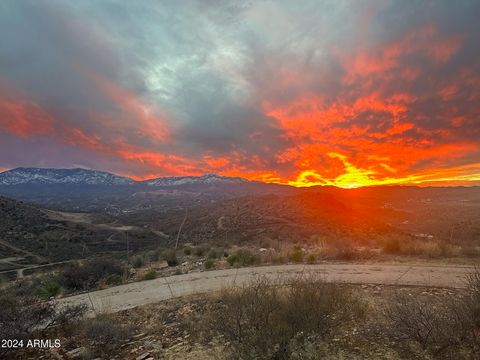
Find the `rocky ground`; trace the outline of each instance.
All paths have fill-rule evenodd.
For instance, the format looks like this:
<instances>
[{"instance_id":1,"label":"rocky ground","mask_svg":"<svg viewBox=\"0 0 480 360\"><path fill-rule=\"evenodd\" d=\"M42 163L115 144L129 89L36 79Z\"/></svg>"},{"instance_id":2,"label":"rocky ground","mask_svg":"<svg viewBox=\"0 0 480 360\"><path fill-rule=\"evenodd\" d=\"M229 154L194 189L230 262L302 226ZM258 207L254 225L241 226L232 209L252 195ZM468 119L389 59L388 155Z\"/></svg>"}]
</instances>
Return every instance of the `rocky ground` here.
<instances>
[{"instance_id":1,"label":"rocky ground","mask_svg":"<svg viewBox=\"0 0 480 360\"><path fill-rule=\"evenodd\" d=\"M201 326L205 311L216 304L216 293L207 295L196 295L135 308L108 315L113 324L118 324L131 330L124 340L114 339L106 340L116 344L105 344L94 338L88 338L77 329L71 329L69 333L60 335L52 331L52 337L60 336L62 346L58 349L38 350L26 352L19 352L11 355L18 358L45 359L112 359L125 360L180 359L223 359L228 358L225 351L227 345L220 339L211 339L207 341L201 339ZM433 302L457 295L458 290L435 288L384 286L380 285L368 284L366 285L338 285L352 288L356 295L368 304L365 320L360 323L352 323L345 326L329 341L321 345L322 352L332 359L401 359L401 355L395 350L395 341L378 331L378 325L382 318L382 305L400 293L407 294L416 297L429 297Z\"/></svg>"}]
</instances>

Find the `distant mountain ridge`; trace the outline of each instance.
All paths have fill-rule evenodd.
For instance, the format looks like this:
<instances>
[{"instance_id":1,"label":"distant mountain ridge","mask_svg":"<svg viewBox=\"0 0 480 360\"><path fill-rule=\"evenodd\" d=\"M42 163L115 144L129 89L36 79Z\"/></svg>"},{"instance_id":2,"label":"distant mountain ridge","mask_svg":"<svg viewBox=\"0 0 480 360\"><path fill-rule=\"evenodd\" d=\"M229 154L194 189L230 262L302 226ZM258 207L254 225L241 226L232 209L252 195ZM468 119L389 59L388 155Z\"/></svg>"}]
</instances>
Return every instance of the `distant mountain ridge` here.
<instances>
[{"instance_id":1,"label":"distant mountain ridge","mask_svg":"<svg viewBox=\"0 0 480 360\"><path fill-rule=\"evenodd\" d=\"M78 168L70 169L40 168L23 168L21 167L0 173L0 185L44 184L68 184L91 185L128 185L133 184L136 182L128 177L124 177L106 172L94 170L90 170Z\"/></svg>"},{"instance_id":2,"label":"distant mountain ridge","mask_svg":"<svg viewBox=\"0 0 480 360\"><path fill-rule=\"evenodd\" d=\"M238 177L227 177L214 174L207 174L200 176L193 176L171 177L163 177L142 181L142 183L153 186L177 186L181 185L202 184L231 184L246 183L251 181L246 179Z\"/></svg>"},{"instance_id":3,"label":"distant mountain ridge","mask_svg":"<svg viewBox=\"0 0 480 360\"><path fill-rule=\"evenodd\" d=\"M130 178L102 171L78 168L68 169L46 168L28 168L20 167L0 173L0 185L6 186L23 185L49 185L56 184L79 185L130 185L167 186L175 186L205 184L237 184L250 182L249 180L238 177L226 177L214 174L208 174L200 176L164 177L157 178L141 181L136 181Z\"/></svg>"}]
</instances>

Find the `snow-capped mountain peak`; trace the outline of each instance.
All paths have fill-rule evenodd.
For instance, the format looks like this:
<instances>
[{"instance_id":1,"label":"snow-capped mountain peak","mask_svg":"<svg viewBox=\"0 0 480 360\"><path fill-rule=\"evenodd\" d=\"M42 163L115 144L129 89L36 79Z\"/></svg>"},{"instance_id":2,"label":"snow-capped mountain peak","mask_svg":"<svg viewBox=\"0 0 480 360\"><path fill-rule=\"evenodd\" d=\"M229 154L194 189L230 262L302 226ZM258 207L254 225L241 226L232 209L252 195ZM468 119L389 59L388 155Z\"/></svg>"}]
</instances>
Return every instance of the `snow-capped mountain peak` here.
<instances>
[{"instance_id":1,"label":"snow-capped mountain peak","mask_svg":"<svg viewBox=\"0 0 480 360\"><path fill-rule=\"evenodd\" d=\"M247 183L251 181L238 177L227 177L214 174L207 174L200 176L161 177L143 181L136 181L128 177L125 177L102 171L84 169L80 168L67 169L45 168L26 168L20 167L0 173L0 186L25 185L41 185L58 184L81 185L132 185L163 186L170 186L195 185L193 184L204 185L235 184Z\"/></svg>"},{"instance_id":2,"label":"snow-capped mountain peak","mask_svg":"<svg viewBox=\"0 0 480 360\"><path fill-rule=\"evenodd\" d=\"M237 177L226 177L215 174L206 174L201 176L192 176L170 177L162 177L143 181L143 183L152 186L178 186L182 185L203 184L235 184L249 182L249 181L243 178Z\"/></svg>"}]
</instances>

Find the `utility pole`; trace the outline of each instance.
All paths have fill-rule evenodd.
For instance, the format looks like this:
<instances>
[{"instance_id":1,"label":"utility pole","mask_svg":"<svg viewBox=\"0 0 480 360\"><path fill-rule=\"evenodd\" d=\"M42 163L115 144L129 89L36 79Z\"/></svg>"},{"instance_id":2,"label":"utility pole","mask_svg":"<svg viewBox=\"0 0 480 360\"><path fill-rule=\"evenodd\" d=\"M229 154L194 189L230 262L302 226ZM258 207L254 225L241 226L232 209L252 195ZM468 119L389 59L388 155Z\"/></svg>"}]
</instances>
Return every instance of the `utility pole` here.
<instances>
[{"instance_id":1,"label":"utility pole","mask_svg":"<svg viewBox=\"0 0 480 360\"><path fill-rule=\"evenodd\" d=\"M128 265L130 263L129 252L129 244L128 231L125 232L126 236L126 240L127 252L127 261Z\"/></svg>"},{"instance_id":2,"label":"utility pole","mask_svg":"<svg viewBox=\"0 0 480 360\"><path fill-rule=\"evenodd\" d=\"M82 243L82 258L86 257L85 256L86 251L87 249L86 245L84 241L80 242Z\"/></svg>"},{"instance_id":3,"label":"utility pole","mask_svg":"<svg viewBox=\"0 0 480 360\"><path fill-rule=\"evenodd\" d=\"M188 208L185 208L185 215L179 229L177 236L175 245L175 249L179 248L178 247L178 244L181 232L182 229L184 225L187 218L188 212Z\"/></svg>"},{"instance_id":4,"label":"utility pole","mask_svg":"<svg viewBox=\"0 0 480 360\"><path fill-rule=\"evenodd\" d=\"M47 253L48 259L49 264L51 261L51 255L49 247L48 240L49 239L45 238L45 249Z\"/></svg>"}]
</instances>

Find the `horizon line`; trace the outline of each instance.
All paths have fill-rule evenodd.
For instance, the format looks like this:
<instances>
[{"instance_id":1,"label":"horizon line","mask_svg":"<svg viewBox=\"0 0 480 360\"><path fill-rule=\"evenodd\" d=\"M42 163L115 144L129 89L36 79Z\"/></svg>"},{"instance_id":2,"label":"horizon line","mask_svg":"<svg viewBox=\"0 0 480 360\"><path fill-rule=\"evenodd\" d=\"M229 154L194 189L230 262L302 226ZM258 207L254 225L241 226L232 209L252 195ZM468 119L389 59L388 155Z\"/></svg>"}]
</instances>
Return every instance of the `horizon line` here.
<instances>
[{"instance_id":1,"label":"horizon line","mask_svg":"<svg viewBox=\"0 0 480 360\"><path fill-rule=\"evenodd\" d=\"M461 187L465 188L480 187L480 183L479 180L456 180L452 179L442 180L428 180L421 182L414 183L412 182L403 182L395 183L363 185L364 184L355 184L348 186L341 186L333 184L326 184L312 183L312 185L303 184L301 185L295 185L290 183L286 183L271 181L271 182L255 179L249 179L245 177L237 176L229 176L216 173L204 173L200 175L166 175L142 179L133 175L123 175L110 171L78 166L70 167L49 167L27 166L19 166L12 168L0 168L0 175L10 171L21 169L57 170L83 170L95 172L101 172L129 179L137 183L145 182L160 179L176 178L195 177L201 177L210 175L227 178L235 178L244 180L250 182L254 182L266 184L285 186L296 188L312 188L319 187L326 188L328 187L347 190L365 188L405 187L428 188L444 188ZM451 185L443 183L443 181L452 181ZM436 182L442 182L440 185L431 185ZM455 184L455 182L462 182L462 184Z\"/></svg>"}]
</instances>

